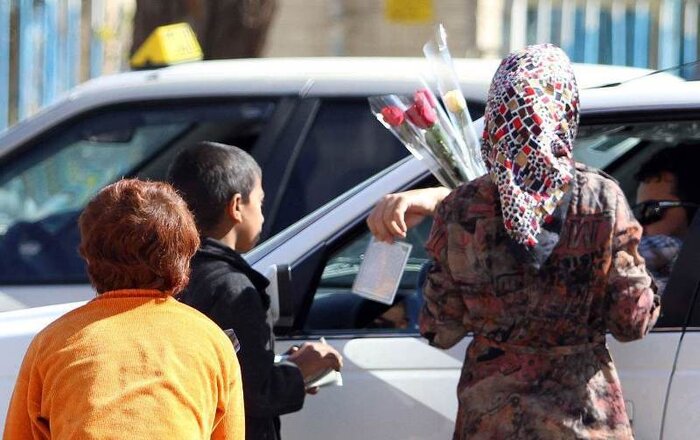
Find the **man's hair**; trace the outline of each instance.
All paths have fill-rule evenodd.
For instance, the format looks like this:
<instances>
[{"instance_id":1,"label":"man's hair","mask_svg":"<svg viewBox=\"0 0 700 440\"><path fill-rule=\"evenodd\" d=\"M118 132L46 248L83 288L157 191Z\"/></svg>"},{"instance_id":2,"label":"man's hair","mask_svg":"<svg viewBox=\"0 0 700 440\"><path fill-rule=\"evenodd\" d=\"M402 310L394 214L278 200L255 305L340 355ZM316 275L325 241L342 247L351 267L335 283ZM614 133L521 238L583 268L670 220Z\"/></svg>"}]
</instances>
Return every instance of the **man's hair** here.
<instances>
[{"instance_id":1,"label":"man's hair","mask_svg":"<svg viewBox=\"0 0 700 440\"><path fill-rule=\"evenodd\" d=\"M672 192L682 201L700 204L700 178L694 166L700 162L700 143L681 143L674 147L668 147L658 151L643 163L634 177L639 182L645 182L649 180L661 178L662 173L668 173L674 176L675 182ZM697 208L685 208L688 215L688 221L692 221Z\"/></svg>"},{"instance_id":2,"label":"man's hair","mask_svg":"<svg viewBox=\"0 0 700 440\"><path fill-rule=\"evenodd\" d=\"M257 179L261 178L262 173L260 167L250 155L238 147L214 142L201 142L180 152L171 166L168 175L168 179L184 198L193 214L200 233L204 233L215 227L221 219L225 208L235 194L240 194L244 202L248 201Z\"/></svg>"},{"instance_id":3,"label":"man's hair","mask_svg":"<svg viewBox=\"0 0 700 440\"><path fill-rule=\"evenodd\" d=\"M199 238L193 218L184 201L169 184L158 182L148 182L135 179L120 180L104 188L89 202L79 218L79 225L81 237L79 252L86 261L89 277L98 293L123 289L157 289L175 295L185 287L189 279L190 260L199 246Z\"/></svg>"}]
</instances>

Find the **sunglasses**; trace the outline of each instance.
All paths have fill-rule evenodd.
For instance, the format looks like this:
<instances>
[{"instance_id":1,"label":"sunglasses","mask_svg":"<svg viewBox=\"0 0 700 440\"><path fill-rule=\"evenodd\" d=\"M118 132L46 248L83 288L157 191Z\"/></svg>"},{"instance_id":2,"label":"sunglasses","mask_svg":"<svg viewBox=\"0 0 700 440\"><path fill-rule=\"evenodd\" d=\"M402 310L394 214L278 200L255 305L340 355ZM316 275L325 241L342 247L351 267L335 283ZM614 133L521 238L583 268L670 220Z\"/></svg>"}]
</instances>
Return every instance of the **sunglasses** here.
<instances>
[{"instance_id":1,"label":"sunglasses","mask_svg":"<svg viewBox=\"0 0 700 440\"><path fill-rule=\"evenodd\" d=\"M636 204L632 208L633 214L642 226L648 225L659 221L663 216L665 210L671 208L677 207L692 208L696 208L700 207L698 204L673 200L650 200Z\"/></svg>"}]
</instances>

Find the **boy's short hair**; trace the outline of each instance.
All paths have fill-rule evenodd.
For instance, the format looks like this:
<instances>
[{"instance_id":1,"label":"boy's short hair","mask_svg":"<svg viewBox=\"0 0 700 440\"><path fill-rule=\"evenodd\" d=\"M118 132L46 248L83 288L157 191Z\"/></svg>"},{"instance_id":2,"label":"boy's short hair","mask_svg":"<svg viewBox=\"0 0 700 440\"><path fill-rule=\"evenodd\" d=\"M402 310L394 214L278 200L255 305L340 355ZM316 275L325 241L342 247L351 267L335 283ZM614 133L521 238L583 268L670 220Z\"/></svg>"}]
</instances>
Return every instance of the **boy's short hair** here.
<instances>
[{"instance_id":1,"label":"boy's short hair","mask_svg":"<svg viewBox=\"0 0 700 440\"><path fill-rule=\"evenodd\" d=\"M204 141L199 143L180 152L171 166L168 175L168 179L184 198L194 215L200 234L210 230L218 224L222 217L225 208L235 194L240 194L244 202L248 202L251 191L255 188L256 180L261 178L262 173L259 166L251 155L237 147L220 143Z\"/></svg>"},{"instance_id":2,"label":"boy's short hair","mask_svg":"<svg viewBox=\"0 0 700 440\"><path fill-rule=\"evenodd\" d=\"M676 146L663 148L652 155L640 168L634 176L637 182L641 183L653 179L661 178L662 173L668 173L674 176L675 182L673 193L682 201L700 204L700 178L694 164L700 163L700 143L681 143ZM690 222L692 220L697 208L685 207Z\"/></svg>"},{"instance_id":3,"label":"boy's short hair","mask_svg":"<svg viewBox=\"0 0 700 440\"><path fill-rule=\"evenodd\" d=\"M184 201L169 184L158 182L150 182L133 179L125 179L105 187L87 204L79 219L81 239L79 250L81 256L86 260L88 276L98 293L123 289L157 289L175 295L185 287L189 278L190 260L199 246L200 242L194 220Z\"/></svg>"}]
</instances>

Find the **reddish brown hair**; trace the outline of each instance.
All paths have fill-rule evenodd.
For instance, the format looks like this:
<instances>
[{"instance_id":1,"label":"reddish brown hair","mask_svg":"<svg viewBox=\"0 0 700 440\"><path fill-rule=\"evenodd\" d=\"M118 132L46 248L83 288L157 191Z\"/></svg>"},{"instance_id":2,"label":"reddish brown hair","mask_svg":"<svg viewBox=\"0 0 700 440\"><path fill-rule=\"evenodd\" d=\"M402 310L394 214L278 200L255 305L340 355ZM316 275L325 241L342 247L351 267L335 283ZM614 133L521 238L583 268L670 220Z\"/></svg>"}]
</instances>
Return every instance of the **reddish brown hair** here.
<instances>
[{"instance_id":1,"label":"reddish brown hair","mask_svg":"<svg viewBox=\"0 0 700 440\"><path fill-rule=\"evenodd\" d=\"M105 187L89 202L79 219L81 238L79 252L86 261L89 276L98 293L114 290L131 288L156 289L176 294L185 287L189 279L190 260L199 245L198 233L192 216L185 203L170 185L158 182L148 182L135 179L125 179Z\"/></svg>"}]
</instances>

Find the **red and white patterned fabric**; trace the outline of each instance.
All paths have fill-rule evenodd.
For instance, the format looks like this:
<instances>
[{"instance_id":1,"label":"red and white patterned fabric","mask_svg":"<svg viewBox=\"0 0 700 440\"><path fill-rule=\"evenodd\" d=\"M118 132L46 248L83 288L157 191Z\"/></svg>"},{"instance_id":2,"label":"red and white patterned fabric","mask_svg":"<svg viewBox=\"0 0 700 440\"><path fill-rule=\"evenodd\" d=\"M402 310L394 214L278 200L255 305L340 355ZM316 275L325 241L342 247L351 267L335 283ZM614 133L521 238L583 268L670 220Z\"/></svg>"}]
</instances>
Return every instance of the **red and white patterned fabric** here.
<instances>
[{"instance_id":1,"label":"red and white patterned fabric","mask_svg":"<svg viewBox=\"0 0 700 440\"><path fill-rule=\"evenodd\" d=\"M572 150L579 122L579 94L572 66L566 54L551 43L527 47L512 53L502 61L492 81L487 102L482 147L482 155L493 181L498 188L505 227L510 237L520 244L533 247L537 244L542 224L548 221L559 203L567 192L574 173Z\"/></svg>"}]
</instances>

